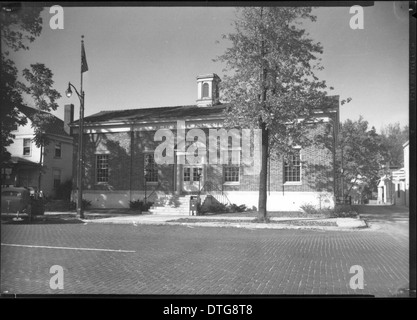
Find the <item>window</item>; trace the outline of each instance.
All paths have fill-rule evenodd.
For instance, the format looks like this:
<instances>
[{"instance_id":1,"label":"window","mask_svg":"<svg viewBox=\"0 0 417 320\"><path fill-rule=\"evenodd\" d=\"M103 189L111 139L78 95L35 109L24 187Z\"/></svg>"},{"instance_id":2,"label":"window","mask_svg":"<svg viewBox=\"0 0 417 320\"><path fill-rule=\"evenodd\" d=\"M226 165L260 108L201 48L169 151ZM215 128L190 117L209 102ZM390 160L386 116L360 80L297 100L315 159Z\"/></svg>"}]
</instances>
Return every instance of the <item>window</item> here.
<instances>
[{"instance_id":1,"label":"window","mask_svg":"<svg viewBox=\"0 0 417 320\"><path fill-rule=\"evenodd\" d=\"M202 87L202 98L209 97L209 87L208 83L204 83Z\"/></svg>"},{"instance_id":2,"label":"window","mask_svg":"<svg viewBox=\"0 0 417 320\"><path fill-rule=\"evenodd\" d=\"M147 182L158 182L158 172L154 159L154 154L152 153L148 153L150 154L145 154L144 169L144 174L146 183Z\"/></svg>"},{"instance_id":3,"label":"window","mask_svg":"<svg viewBox=\"0 0 417 320\"><path fill-rule=\"evenodd\" d=\"M202 168L193 168L193 181L200 181L200 178L202 174Z\"/></svg>"},{"instance_id":4,"label":"window","mask_svg":"<svg viewBox=\"0 0 417 320\"><path fill-rule=\"evenodd\" d=\"M97 183L108 183L109 175L108 155L96 155L96 179Z\"/></svg>"},{"instance_id":5,"label":"window","mask_svg":"<svg viewBox=\"0 0 417 320\"><path fill-rule=\"evenodd\" d=\"M61 143L56 143L55 146L55 157L57 158L61 158Z\"/></svg>"},{"instance_id":6,"label":"window","mask_svg":"<svg viewBox=\"0 0 417 320\"><path fill-rule=\"evenodd\" d=\"M239 182L240 170L240 166L232 163L232 153L238 151L231 149L229 146L228 159L228 164L223 167L224 182ZM239 164L240 162L240 152L238 153L239 159ZM231 139L229 139L230 143Z\"/></svg>"},{"instance_id":7,"label":"window","mask_svg":"<svg viewBox=\"0 0 417 320\"><path fill-rule=\"evenodd\" d=\"M295 153L289 157L288 162L287 160L284 164L284 182L301 182L301 168L300 155L300 151L295 151Z\"/></svg>"},{"instance_id":8,"label":"window","mask_svg":"<svg viewBox=\"0 0 417 320\"><path fill-rule=\"evenodd\" d=\"M186 182L190 182L191 180L191 168L189 167L185 167L183 173L184 177L183 175L183 181Z\"/></svg>"},{"instance_id":9,"label":"window","mask_svg":"<svg viewBox=\"0 0 417 320\"><path fill-rule=\"evenodd\" d=\"M227 182L239 182L239 176L240 168L237 166L229 166L229 165L224 167L224 181Z\"/></svg>"},{"instance_id":10,"label":"window","mask_svg":"<svg viewBox=\"0 0 417 320\"><path fill-rule=\"evenodd\" d=\"M57 169L54 169L53 172L53 185L55 189L58 188L61 183L61 170Z\"/></svg>"},{"instance_id":11,"label":"window","mask_svg":"<svg viewBox=\"0 0 417 320\"><path fill-rule=\"evenodd\" d=\"M23 155L27 156L31 155L31 140L30 138L26 138L24 139L23 140Z\"/></svg>"}]
</instances>

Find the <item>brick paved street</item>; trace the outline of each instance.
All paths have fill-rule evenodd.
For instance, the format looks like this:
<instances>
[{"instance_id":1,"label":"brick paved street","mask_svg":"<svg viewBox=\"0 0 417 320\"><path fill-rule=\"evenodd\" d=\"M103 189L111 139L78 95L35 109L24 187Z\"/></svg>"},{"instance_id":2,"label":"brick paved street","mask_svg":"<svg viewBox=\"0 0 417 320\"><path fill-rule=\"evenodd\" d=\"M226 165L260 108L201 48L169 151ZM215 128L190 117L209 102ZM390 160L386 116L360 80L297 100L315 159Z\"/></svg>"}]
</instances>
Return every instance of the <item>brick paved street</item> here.
<instances>
[{"instance_id":1,"label":"brick paved street","mask_svg":"<svg viewBox=\"0 0 417 320\"><path fill-rule=\"evenodd\" d=\"M72 294L270 294L372 294L378 296L393 296L401 288L408 288L408 242L406 237L395 237L380 230L335 231L293 230L279 230L173 226L90 224L41 224L33 225L1 224L1 292L20 294L53 294L57 293ZM49 286L50 275L49 270L52 265L61 265L64 270L64 289L51 290ZM349 280L353 275L348 272L353 265L363 266L365 289L350 289ZM7 246L7 244L62 247L108 249L134 251L130 252L70 250L47 248Z\"/></svg>"}]
</instances>

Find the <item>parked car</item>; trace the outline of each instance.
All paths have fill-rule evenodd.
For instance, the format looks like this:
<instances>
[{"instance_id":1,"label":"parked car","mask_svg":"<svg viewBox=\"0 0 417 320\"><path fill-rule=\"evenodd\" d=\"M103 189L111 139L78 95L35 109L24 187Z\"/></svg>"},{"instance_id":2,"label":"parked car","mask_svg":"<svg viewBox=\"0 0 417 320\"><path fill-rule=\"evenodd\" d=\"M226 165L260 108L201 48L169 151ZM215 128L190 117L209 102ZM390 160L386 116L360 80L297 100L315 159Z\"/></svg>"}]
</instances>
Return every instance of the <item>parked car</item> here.
<instances>
[{"instance_id":1,"label":"parked car","mask_svg":"<svg viewBox=\"0 0 417 320\"><path fill-rule=\"evenodd\" d=\"M36 193L31 194L31 190L23 187L16 187L6 187L1 189L1 216L4 217L28 218L30 221L34 215L42 215L44 212L44 208L43 199L38 197Z\"/></svg>"}]
</instances>

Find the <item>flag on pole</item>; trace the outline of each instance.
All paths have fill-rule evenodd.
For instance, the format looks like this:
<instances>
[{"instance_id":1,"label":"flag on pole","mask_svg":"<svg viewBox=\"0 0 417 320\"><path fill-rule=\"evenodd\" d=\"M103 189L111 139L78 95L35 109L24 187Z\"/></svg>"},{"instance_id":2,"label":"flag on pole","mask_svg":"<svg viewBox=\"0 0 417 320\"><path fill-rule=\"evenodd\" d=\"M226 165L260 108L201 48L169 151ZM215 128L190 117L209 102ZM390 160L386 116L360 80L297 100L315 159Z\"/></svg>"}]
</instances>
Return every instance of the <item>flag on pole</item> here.
<instances>
[{"instance_id":1,"label":"flag on pole","mask_svg":"<svg viewBox=\"0 0 417 320\"><path fill-rule=\"evenodd\" d=\"M88 71L88 67L86 57L84 46L84 41L82 41L81 56L81 73L83 73L87 71Z\"/></svg>"}]
</instances>

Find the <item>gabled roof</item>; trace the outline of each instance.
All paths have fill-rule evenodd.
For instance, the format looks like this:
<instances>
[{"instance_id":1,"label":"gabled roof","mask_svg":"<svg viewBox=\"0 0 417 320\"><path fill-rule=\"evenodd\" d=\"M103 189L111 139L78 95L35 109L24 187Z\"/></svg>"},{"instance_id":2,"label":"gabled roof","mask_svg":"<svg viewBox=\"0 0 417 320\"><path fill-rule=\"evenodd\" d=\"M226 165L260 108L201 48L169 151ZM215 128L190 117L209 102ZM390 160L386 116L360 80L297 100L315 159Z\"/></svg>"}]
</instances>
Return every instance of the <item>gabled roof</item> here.
<instances>
[{"instance_id":1,"label":"gabled roof","mask_svg":"<svg viewBox=\"0 0 417 320\"><path fill-rule=\"evenodd\" d=\"M186 119L213 116L219 116L227 105L218 105L207 107L199 107L195 105L189 105L187 106L178 106L164 107L121 110L103 111L84 118L84 123L117 122L124 122L149 121L162 120ZM78 120L72 123L77 125Z\"/></svg>"},{"instance_id":2,"label":"gabled roof","mask_svg":"<svg viewBox=\"0 0 417 320\"><path fill-rule=\"evenodd\" d=\"M196 105L174 106L150 108L142 108L122 110L102 111L84 118L84 124L105 123L118 123L122 122L127 123L131 123L143 121L149 122L161 120L175 120L179 119L183 120L190 119L194 119L210 117L220 117L223 111L229 104L219 104L217 105L204 107L200 107ZM333 110L338 110L339 104L339 95L334 96L328 96L328 103L325 105L317 109L317 111L325 112ZM71 125L78 125L78 120L71 123Z\"/></svg>"},{"instance_id":3,"label":"gabled roof","mask_svg":"<svg viewBox=\"0 0 417 320\"><path fill-rule=\"evenodd\" d=\"M59 135L64 136L69 136L64 130L64 121L51 114L53 116L53 121L48 125L46 129L46 133ZM33 122L33 118L36 113L40 112L44 114L50 114L50 113L44 111L40 111L36 109L26 106L23 105L19 107L19 111L23 113L26 116Z\"/></svg>"}]
</instances>

